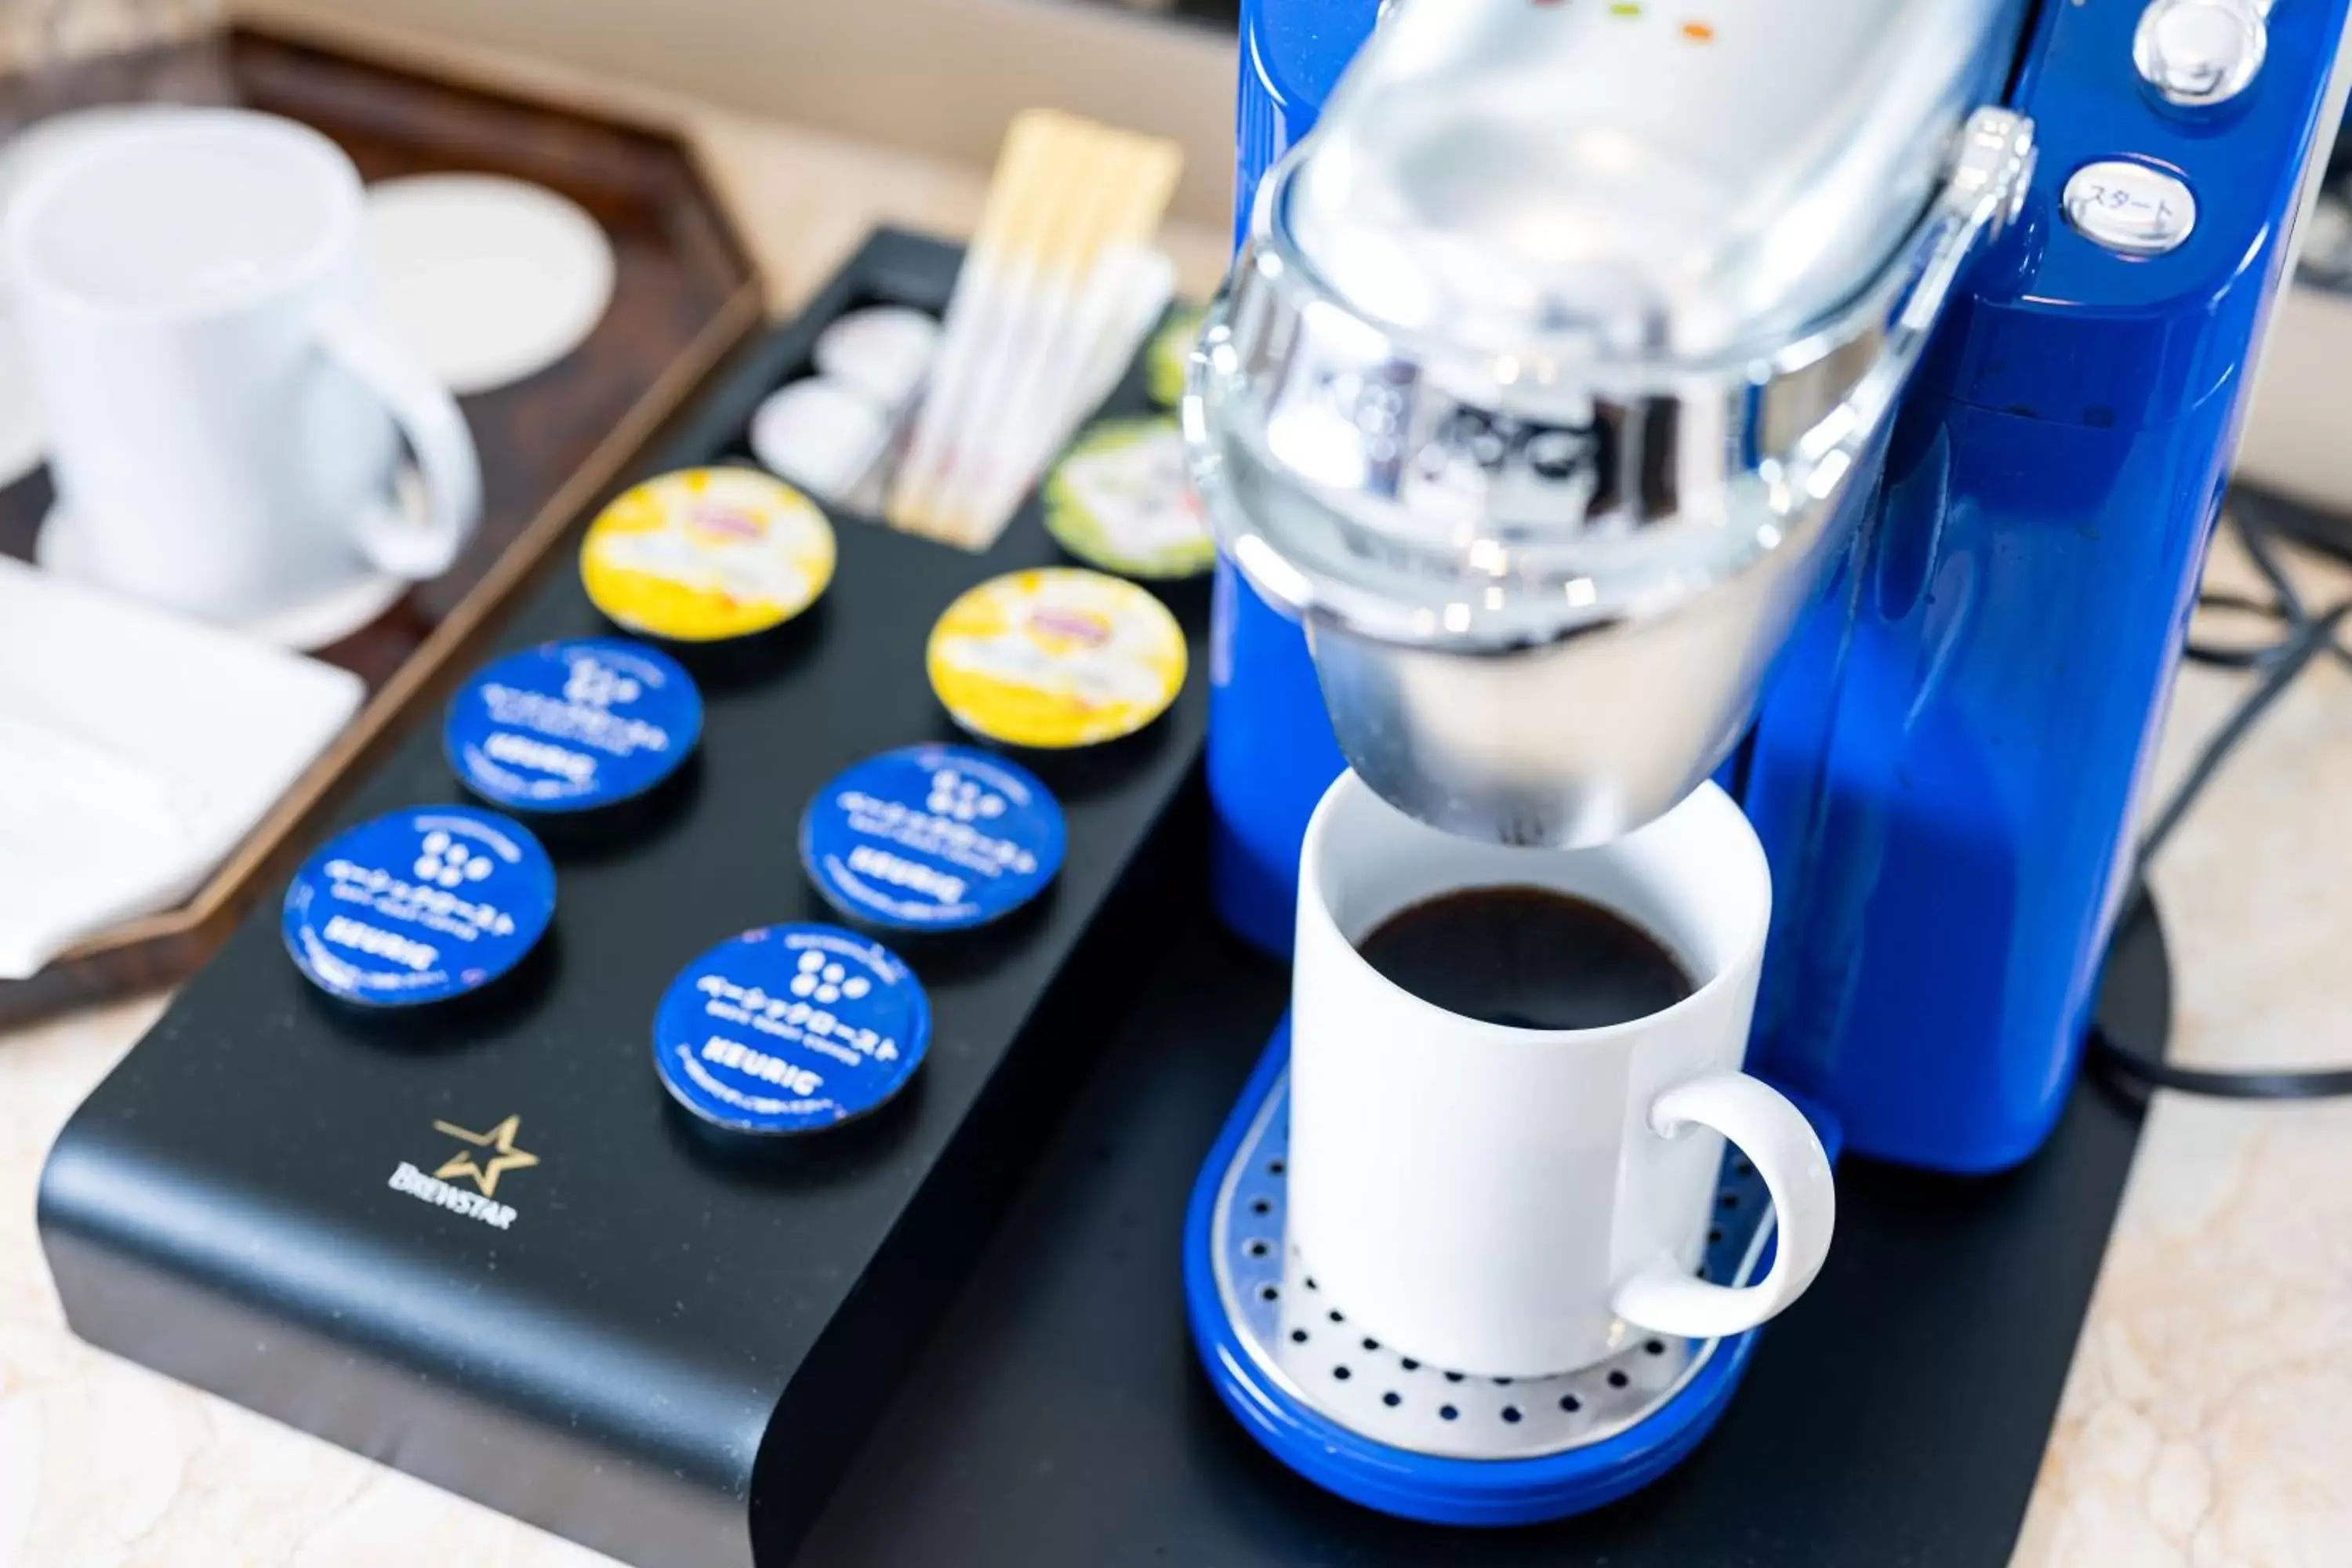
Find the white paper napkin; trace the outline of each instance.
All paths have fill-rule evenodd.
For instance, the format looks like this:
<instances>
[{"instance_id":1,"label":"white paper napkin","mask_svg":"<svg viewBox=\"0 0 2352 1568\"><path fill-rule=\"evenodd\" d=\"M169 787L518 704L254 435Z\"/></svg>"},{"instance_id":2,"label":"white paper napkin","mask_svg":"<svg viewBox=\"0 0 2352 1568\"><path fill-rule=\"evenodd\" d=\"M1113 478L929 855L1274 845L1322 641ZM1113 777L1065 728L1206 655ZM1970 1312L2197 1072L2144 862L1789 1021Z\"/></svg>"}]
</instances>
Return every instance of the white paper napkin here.
<instances>
[{"instance_id":1,"label":"white paper napkin","mask_svg":"<svg viewBox=\"0 0 2352 1568\"><path fill-rule=\"evenodd\" d=\"M0 558L0 979L24 979L66 948L110 924L183 901L269 810L349 721L364 694L357 677L278 648L105 595Z\"/></svg>"}]
</instances>

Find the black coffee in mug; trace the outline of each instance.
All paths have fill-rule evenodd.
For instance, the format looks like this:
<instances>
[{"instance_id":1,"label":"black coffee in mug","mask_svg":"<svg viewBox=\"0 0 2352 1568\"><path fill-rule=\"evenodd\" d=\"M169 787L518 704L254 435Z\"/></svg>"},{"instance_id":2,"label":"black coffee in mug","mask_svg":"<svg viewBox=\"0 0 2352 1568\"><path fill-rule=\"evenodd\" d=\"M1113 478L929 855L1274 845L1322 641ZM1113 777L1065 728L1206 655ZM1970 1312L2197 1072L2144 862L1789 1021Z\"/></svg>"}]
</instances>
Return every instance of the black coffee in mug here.
<instances>
[{"instance_id":1,"label":"black coffee in mug","mask_svg":"<svg viewBox=\"0 0 2352 1568\"><path fill-rule=\"evenodd\" d=\"M1633 921L1600 904L1553 889L1530 886L1486 886L1450 890L1393 913L1357 946L1362 956L1390 982L1444 1010L1499 1026L1536 1029L1589 1029L1633 1022L1671 1007L1693 994L1697 986L1671 950Z\"/></svg>"}]
</instances>

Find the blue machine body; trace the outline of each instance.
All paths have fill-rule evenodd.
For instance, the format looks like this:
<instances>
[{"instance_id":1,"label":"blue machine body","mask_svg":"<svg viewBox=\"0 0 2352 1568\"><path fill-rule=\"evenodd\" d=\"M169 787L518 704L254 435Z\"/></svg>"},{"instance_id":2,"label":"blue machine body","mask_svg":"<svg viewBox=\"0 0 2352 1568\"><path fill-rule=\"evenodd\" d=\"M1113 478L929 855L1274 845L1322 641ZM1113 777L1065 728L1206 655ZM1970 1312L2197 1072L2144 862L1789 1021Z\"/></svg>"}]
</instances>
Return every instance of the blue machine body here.
<instances>
[{"instance_id":1,"label":"blue machine body","mask_svg":"<svg viewBox=\"0 0 2352 1568\"><path fill-rule=\"evenodd\" d=\"M2276 6L2263 72L2232 104L2195 115L2168 109L2140 81L2131 59L2137 4L2046 4L2023 47L2009 102L2035 121L2041 161L2021 217L1973 267L1902 407L1854 537L1769 679L1751 737L1725 771L1771 858L1777 904L1750 1065L1833 1111L1851 1152L1949 1172L1996 1171L2030 1156L2053 1129L2077 1065L2106 941L2126 881L2132 810L2147 772L2271 300L2282 284L2308 163L2336 123L2330 80L2347 0ZM1340 766L1302 632L1220 563L1208 768L1217 822L1213 890L1223 919L1269 951L1288 949L1299 845L1312 805ZM1247 0L1243 8L1236 212L1245 216L1259 177L1305 132L1372 23L1374 0ZM2120 156L2184 179L2198 202L2194 232L2168 255L2127 258L2084 238L2060 215L2059 192L2085 163Z\"/></svg>"}]
</instances>

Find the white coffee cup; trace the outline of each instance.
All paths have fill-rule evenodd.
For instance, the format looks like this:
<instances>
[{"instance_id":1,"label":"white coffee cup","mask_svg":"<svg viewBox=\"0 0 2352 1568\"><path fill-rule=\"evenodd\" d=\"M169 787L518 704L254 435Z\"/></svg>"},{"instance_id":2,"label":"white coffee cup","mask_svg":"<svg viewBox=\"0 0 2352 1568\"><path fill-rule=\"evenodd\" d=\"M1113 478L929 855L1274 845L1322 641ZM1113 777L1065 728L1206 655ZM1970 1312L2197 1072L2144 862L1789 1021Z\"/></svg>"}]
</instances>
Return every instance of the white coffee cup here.
<instances>
[{"instance_id":1,"label":"white coffee cup","mask_svg":"<svg viewBox=\"0 0 2352 1568\"><path fill-rule=\"evenodd\" d=\"M480 478L473 442L453 399L376 327L362 243L362 186L350 160L326 137L297 122L241 110L180 110L108 128L45 167L7 205L0 256L50 430L50 461L78 574L128 595L225 623L264 618L375 574L425 580L448 569L479 516ZM402 436L415 454L426 497L421 518L403 510L394 489Z\"/></svg>"},{"instance_id":2,"label":"white coffee cup","mask_svg":"<svg viewBox=\"0 0 2352 1568\"><path fill-rule=\"evenodd\" d=\"M1745 1331L1777 1314L1808 1286L1826 1256L1835 1216L1832 1172L1818 1136L1799 1110L1770 1087L1741 1072L1770 908L1768 865L1751 827L1729 798L1710 784L1647 827L1598 848L1565 852L1469 842L1419 823L1389 805L1349 771L1321 800L1305 837L1295 956L1289 1090L1288 1241L1322 1295L1366 1334L1438 1367L1490 1376L1542 1376L1593 1364L1648 1332L1706 1338ZM1444 1011L1384 978L1355 946L1393 914L1441 893L1486 886L1532 886L1577 895L1633 921L1676 955L1698 989L1665 1011L1613 1027L1549 1031L1502 1026ZM1726 1136L1743 1152L1770 1190L1778 1231L1775 1259L1762 1280L1738 1289L1698 1279Z\"/></svg>"}]
</instances>

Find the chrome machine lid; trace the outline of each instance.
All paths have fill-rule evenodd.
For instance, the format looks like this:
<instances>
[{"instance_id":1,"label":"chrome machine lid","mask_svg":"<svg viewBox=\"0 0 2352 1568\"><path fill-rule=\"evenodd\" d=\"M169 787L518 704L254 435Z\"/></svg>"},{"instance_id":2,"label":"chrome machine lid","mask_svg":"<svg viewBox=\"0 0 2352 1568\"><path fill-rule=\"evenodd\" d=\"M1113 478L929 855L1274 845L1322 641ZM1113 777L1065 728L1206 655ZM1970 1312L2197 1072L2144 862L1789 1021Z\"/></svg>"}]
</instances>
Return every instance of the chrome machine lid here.
<instances>
[{"instance_id":1,"label":"chrome machine lid","mask_svg":"<svg viewBox=\"0 0 2352 1568\"><path fill-rule=\"evenodd\" d=\"M1740 10L1700 40L1664 18L1626 20L1603 6L1502 2L1401 5L1332 98L1320 143L1289 179L1285 216L1301 257L1364 318L1497 354L1540 345L1556 355L1700 361L1776 349L1855 299L1889 261L1941 185L1952 130L1996 86L2012 47L1998 26L2006 0L1891 5L1887 0L1827 0Z\"/></svg>"},{"instance_id":2,"label":"chrome machine lid","mask_svg":"<svg viewBox=\"0 0 2352 1568\"><path fill-rule=\"evenodd\" d=\"M2021 0L1807 0L1703 25L1526 0L1405 0L1364 47L1316 129L1265 180L1230 291L1205 332L1185 411L1198 485L1223 544L1263 595L1307 619L1341 748L1376 789L1406 810L1456 831L1523 842L1593 843L1662 813L1717 763L1745 721L1763 668L1842 531L1846 479L1865 463L1959 266L2013 211L2031 165L2031 125L1985 103L1998 91L2017 44Z\"/></svg>"}]
</instances>

